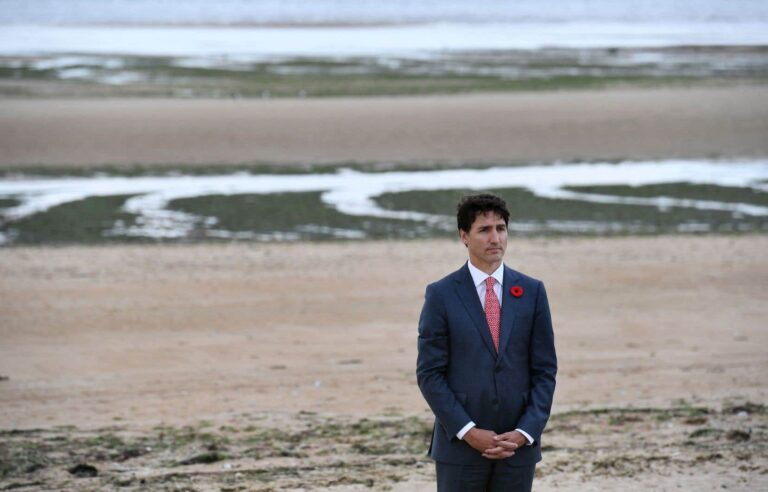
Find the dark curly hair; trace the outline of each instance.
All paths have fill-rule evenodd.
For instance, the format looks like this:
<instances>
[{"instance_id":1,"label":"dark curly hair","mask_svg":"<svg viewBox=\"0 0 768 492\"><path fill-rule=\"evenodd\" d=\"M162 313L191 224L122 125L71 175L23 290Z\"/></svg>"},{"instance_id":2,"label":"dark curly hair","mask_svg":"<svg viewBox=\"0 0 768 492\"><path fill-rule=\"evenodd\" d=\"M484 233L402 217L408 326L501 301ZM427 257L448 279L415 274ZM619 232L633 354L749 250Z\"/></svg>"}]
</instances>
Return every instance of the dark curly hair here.
<instances>
[{"instance_id":1,"label":"dark curly hair","mask_svg":"<svg viewBox=\"0 0 768 492\"><path fill-rule=\"evenodd\" d=\"M508 226L509 214L506 202L501 198L494 194L483 194L463 196L459 201L457 205L457 225L459 230L469 232L477 216L490 211L494 212L504 220Z\"/></svg>"}]
</instances>

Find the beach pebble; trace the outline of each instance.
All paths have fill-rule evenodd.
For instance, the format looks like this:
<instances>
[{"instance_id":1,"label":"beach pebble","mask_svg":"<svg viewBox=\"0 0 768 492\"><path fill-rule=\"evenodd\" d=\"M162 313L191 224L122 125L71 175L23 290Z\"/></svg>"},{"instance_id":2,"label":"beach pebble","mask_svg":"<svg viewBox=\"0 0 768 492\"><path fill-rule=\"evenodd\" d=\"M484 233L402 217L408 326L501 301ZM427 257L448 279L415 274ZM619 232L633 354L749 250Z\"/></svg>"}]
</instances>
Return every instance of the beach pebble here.
<instances>
[{"instance_id":1,"label":"beach pebble","mask_svg":"<svg viewBox=\"0 0 768 492\"><path fill-rule=\"evenodd\" d=\"M93 477L97 476L98 472L97 468L91 465L82 463L74 466L68 469L69 473L76 476L81 478L86 477Z\"/></svg>"},{"instance_id":2,"label":"beach pebble","mask_svg":"<svg viewBox=\"0 0 768 492\"><path fill-rule=\"evenodd\" d=\"M731 441L748 441L751 436L751 432L747 432L739 430L731 430L726 434L726 438Z\"/></svg>"}]
</instances>

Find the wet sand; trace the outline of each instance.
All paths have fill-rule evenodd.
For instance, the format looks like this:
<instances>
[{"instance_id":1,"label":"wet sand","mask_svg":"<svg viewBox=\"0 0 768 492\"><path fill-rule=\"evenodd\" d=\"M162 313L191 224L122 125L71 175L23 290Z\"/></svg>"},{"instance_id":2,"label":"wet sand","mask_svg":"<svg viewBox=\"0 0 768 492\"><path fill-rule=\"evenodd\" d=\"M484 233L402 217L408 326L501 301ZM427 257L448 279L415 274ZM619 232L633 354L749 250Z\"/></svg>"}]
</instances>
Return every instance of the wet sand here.
<instances>
[{"instance_id":1,"label":"wet sand","mask_svg":"<svg viewBox=\"0 0 768 492\"><path fill-rule=\"evenodd\" d=\"M224 433L221 426L296 429L316 418L315 429L340 420L359 430L361 419L392 418L429 424L429 412L414 382L416 323L425 284L458 267L466 254L456 241L433 241L32 248L0 249L0 375L9 378L0 382L0 429L42 429L28 438L43 443L48 433L69 432L61 441L119 426L122 432L149 436L155 426L209 425L216 435ZM648 238L510 240L507 263L546 282L553 311L560 368L553 419L538 490L682 489L693 490L755 490L766 485L768 458L764 406L767 400L768 292L768 236L674 237ZM312 447L304 457L316 465L300 483L282 474L286 489L361 490L365 473L376 477L374 491L385 485L401 491L430 491L431 465L425 460L416 429L412 447L369 460L371 468L355 468L366 453L348 442L336 457L349 480L341 483L324 455ZM98 465L107 469L102 480L146 474L164 475L163 488L181 472L199 473L200 490L216 490L234 476L221 462L178 469L151 453L137 460ZM238 457L241 448L232 437L229 462L239 470L299 466L295 456ZM36 471L45 483L76 490L63 471ZM733 406L753 402L745 416Z\"/></svg>"},{"instance_id":2,"label":"wet sand","mask_svg":"<svg viewBox=\"0 0 768 492\"><path fill-rule=\"evenodd\" d=\"M348 161L467 162L517 162L571 160L683 158L734 156L765 156L768 152L768 86L737 86L729 87L661 88L410 97L255 100L108 99L68 100L0 100L0 166L55 165L167 164L314 163Z\"/></svg>"}]
</instances>

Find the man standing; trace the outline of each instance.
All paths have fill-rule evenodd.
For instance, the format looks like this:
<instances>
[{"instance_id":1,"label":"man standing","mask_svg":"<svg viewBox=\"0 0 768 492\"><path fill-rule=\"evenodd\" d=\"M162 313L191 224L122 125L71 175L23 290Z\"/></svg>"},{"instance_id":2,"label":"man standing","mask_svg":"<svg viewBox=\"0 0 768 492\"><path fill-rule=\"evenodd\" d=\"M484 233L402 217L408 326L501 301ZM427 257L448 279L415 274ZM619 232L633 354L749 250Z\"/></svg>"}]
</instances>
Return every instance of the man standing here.
<instances>
[{"instance_id":1,"label":"man standing","mask_svg":"<svg viewBox=\"0 0 768 492\"><path fill-rule=\"evenodd\" d=\"M457 271L428 286L419 322L417 370L419 388L436 417L429 453L436 462L437 492L514 492L531 490L536 462L541 460L541 436L551 410L557 366L551 317L546 293L542 282L506 267L502 262L507 243L508 210L504 201L496 195L483 194L464 197L458 204L457 220L460 237L468 249L469 261Z\"/></svg>"}]
</instances>

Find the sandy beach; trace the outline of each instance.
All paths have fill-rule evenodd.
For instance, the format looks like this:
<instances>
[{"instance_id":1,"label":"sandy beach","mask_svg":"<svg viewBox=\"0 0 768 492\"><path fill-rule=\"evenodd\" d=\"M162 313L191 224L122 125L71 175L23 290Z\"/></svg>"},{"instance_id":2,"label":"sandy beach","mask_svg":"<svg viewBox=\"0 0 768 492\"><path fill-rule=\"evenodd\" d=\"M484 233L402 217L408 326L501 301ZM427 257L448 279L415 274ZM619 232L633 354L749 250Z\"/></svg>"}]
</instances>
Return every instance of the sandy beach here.
<instances>
[{"instance_id":1,"label":"sandy beach","mask_svg":"<svg viewBox=\"0 0 768 492\"><path fill-rule=\"evenodd\" d=\"M68 490L285 490L426 492L434 489L432 464L425 455L432 417L415 384L416 324L425 285L465 262L465 251L453 240L406 241L13 247L0 250L0 462L0 488ZM553 416L547 431L535 490L755 490L768 487L767 334L768 238L758 235L661 237L510 239L507 264L546 282L553 309L560 368ZM80 169L138 164L147 169L189 165L357 163L462 166L475 162L523 163L579 160L762 157L768 153L768 87L735 86L441 96L271 100L65 99L0 101L0 168Z\"/></svg>"},{"instance_id":2,"label":"sandy beach","mask_svg":"<svg viewBox=\"0 0 768 492\"><path fill-rule=\"evenodd\" d=\"M428 427L431 416L415 384L416 324L425 284L458 267L466 257L457 241L431 241L304 244L13 248L0 251L0 376L0 428L52 432L83 433L118 432L144 435L160 425L180 428L206 422L212 429L256 425L327 425L327 419L412 418ZM553 311L560 366L553 421L537 490L671 489L682 483L687 490L754 490L766 485L765 382L768 371L766 320L768 313L767 239L762 236L683 237L664 236L648 238L510 240L507 264L546 281ZM376 477L376 485L403 491L430 490L431 467L424 456L426 440L418 432L409 454L386 455L357 470L360 449L336 457L349 465L347 484L322 466L329 459L310 451L301 462L316 464L301 483L275 472L286 490L360 490L355 473ZM151 462L110 464L105 457L100 478L87 479L92 486L126 476L165 479L179 470ZM298 466L293 457L254 459L232 453L229 465L247 471ZM227 474L217 462L184 469L197 477L199 490L217 490ZM47 483L75 490L65 471L38 471ZM692 438L700 428L709 448ZM268 490L245 480L243 490ZM600 473L606 457L615 459Z\"/></svg>"},{"instance_id":3,"label":"sandy beach","mask_svg":"<svg viewBox=\"0 0 768 492\"><path fill-rule=\"evenodd\" d=\"M434 419L416 384L417 325L426 285L459 268L468 258L449 217L459 195L481 189L500 194L511 205L506 265L544 281L552 311L559 370L552 413L541 440L543 459L536 467L536 492L768 491L768 82L768 6L751 0L641 3L466 0L365 2L351 0L70 2L7 1L0 15L0 445L0 490L166 492L434 492L434 464L427 455Z\"/></svg>"},{"instance_id":4,"label":"sandy beach","mask_svg":"<svg viewBox=\"0 0 768 492\"><path fill-rule=\"evenodd\" d=\"M183 164L302 163L391 161L461 163L469 161L514 163L536 161L764 156L768 151L768 87L752 86L677 88L638 88L552 92L405 97L250 100L192 100L176 99L0 100L0 166L89 166L119 164Z\"/></svg>"}]
</instances>

